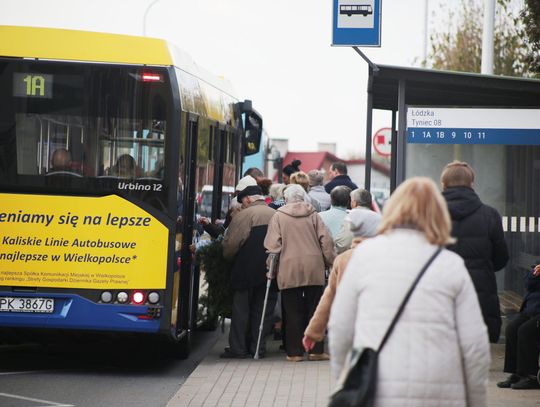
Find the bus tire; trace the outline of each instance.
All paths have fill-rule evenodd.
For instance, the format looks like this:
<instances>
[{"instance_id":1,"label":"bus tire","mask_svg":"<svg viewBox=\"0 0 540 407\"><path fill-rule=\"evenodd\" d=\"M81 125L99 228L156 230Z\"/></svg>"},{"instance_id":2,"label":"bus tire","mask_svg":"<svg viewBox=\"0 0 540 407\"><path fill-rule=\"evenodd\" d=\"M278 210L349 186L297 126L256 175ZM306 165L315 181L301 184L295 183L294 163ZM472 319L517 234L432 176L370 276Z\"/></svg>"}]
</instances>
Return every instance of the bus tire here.
<instances>
[{"instance_id":1,"label":"bus tire","mask_svg":"<svg viewBox=\"0 0 540 407\"><path fill-rule=\"evenodd\" d=\"M166 356L176 359L186 359L189 355L191 348L191 335L188 331L184 335L177 339L168 337L162 341L163 349L165 352Z\"/></svg>"},{"instance_id":2,"label":"bus tire","mask_svg":"<svg viewBox=\"0 0 540 407\"><path fill-rule=\"evenodd\" d=\"M188 358L189 355L191 350L191 333L187 333L185 336L180 339L176 346L176 352L174 356L179 359L184 359Z\"/></svg>"}]
</instances>

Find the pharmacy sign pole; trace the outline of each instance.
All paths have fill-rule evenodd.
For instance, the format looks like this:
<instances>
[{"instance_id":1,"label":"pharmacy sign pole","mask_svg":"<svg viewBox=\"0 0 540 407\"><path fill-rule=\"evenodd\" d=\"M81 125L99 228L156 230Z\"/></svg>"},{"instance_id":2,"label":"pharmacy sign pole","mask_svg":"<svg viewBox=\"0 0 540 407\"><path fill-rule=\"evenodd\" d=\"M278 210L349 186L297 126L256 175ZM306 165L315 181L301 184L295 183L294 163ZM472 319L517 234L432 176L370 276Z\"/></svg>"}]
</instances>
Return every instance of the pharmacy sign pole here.
<instances>
[{"instance_id":1,"label":"pharmacy sign pole","mask_svg":"<svg viewBox=\"0 0 540 407\"><path fill-rule=\"evenodd\" d=\"M332 46L348 46L353 48L368 64L373 71L378 71L378 67L368 59L366 55L360 51L359 46L377 47L381 47L381 14L382 0L332 0L333 7L332 20ZM367 123L366 136L366 156L365 181L364 188L369 190L371 179L372 119L372 109L373 103L371 90L368 89Z\"/></svg>"}]
</instances>

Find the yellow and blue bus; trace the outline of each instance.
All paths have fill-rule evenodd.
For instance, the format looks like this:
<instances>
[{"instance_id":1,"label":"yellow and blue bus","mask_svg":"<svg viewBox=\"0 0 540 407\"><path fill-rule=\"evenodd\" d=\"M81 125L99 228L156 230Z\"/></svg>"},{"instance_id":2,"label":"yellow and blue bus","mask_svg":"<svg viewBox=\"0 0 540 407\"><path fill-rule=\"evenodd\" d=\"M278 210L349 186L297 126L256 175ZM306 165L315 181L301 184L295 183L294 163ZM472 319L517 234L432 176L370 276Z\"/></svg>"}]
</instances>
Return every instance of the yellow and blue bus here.
<instances>
[{"instance_id":1,"label":"yellow and blue bus","mask_svg":"<svg viewBox=\"0 0 540 407\"><path fill-rule=\"evenodd\" d=\"M249 100L241 101L236 98L229 82L202 69L192 59L163 40L113 34L27 27L0 26L0 228L0 332L16 333L18 337L45 336L51 332L134 333L165 337L179 355L187 354L191 329L196 327L199 280L190 248L196 235L197 200L206 185L212 185L211 216L217 219L224 210L223 194L236 184L244 157L259 152L263 121Z\"/></svg>"}]
</instances>

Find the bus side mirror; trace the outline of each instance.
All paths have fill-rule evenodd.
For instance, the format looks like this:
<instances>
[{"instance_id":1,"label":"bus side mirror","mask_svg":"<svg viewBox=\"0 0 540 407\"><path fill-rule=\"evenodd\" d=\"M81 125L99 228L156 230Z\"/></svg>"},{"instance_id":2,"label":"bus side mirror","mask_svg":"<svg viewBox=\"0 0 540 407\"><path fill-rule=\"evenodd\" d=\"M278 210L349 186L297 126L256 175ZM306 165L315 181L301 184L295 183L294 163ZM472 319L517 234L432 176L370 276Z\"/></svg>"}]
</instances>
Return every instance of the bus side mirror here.
<instances>
[{"instance_id":1,"label":"bus side mirror","mask_svg":"<svg viewBox=\"0 0 540 407\"><path fill-rule=\"evenodd\" d=\"M244 156L252 155L258 153L260 149L262 133L262 118L254 111L245 113L245 125L244 148Z\"/></svg>"}]
</instances>

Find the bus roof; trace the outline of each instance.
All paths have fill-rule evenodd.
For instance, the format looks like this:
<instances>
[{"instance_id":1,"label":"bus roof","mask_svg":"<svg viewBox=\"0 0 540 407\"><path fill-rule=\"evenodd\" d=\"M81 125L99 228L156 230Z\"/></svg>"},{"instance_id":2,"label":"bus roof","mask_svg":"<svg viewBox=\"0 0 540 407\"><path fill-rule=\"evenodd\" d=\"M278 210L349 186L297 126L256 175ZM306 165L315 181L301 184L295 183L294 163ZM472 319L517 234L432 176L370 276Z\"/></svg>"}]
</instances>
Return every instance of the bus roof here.
<instances>
[{"instance_id":1,"label":"bus roof","mask_svg":"<svg viewBox=\"0 0 540 407\"><path fill-rule=\"evenodd\" d=\"M63 29L14 26L0 26L0 57L36 58L41 59L125 64L175 66L187 72L234 97L235 93L229 81L207 71L194 62L188 54L164 40L137 36Z\"/></svg>"},{"instance_id":2,"label":"bus roof","mask_svg":"<svg viewBox=\"0 0 540 407\"><path fill-rule=\"evenodd\" d=\"M0 26L0 56L45 59L98 62L155 65L174 65L166 42L164 40L142 37L115 34L48 28L8 26Z\"/></svg>"}]
</instances>

